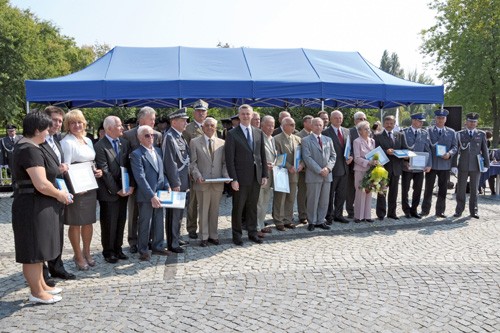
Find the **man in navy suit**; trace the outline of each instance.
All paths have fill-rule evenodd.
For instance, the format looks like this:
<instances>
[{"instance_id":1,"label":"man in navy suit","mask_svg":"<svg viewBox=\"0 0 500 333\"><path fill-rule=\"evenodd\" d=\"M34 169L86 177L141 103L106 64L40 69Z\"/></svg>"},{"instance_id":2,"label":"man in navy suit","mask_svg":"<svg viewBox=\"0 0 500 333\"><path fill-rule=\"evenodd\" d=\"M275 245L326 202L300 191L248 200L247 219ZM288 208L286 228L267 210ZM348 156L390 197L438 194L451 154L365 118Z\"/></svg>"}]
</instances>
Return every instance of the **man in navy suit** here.
<instances>
[{"instance_id":1,"label":"man in navy suit","mask_svg":"<svg viewBox=\"0 0 500 333\"><path fill-rule=\"evenodd\" d=\"M45 142L41 145L41 149L54 160L55 164L59 167L60 174L57 178L63 178L63 174L68 170L68 165L62 162L64 157L62 149L59 142L58 135L61 129L65 113L61 108L54 106L49 106L43 111L52 118L52 126L49 128L49 132ZM63 279L76 279L75 275L66 271L61 257L63 247L64 235L64 209L61 209L60 214L60 234L61 252L58 257L47 262L48 266L48 271L52 277L55 277ZM44 271L44 277L46 275Z\"/></svg>"},{"instance_id":2,"label":"man in navy suit","mask_svg":"<svg viewBox=\"0 0 500 333\"><path fill-rule=\"evenodd\" d=\"M133 193L134 189L133 177L129 177L130 181L129 188L125 190L122 186L122 176L121 167L127 168L127 172L131 172L129 158L129 144L123 137L123 127L120 118L113 116L109 116L104 119L103 125L105 132L105 136L96 143L94 147L96 154L95 160L97 168L102 170L103 176L97 180L98 184L97 198L100 206L101 242L103 249L103 257L109 263L115 263L119 260L125 260L129 258L123 253L122 249L127 210L128 197Z\"/></svg>"},{"instance_id":3,"label":"man in navy suit","mask_svg":"<svg viewBox=\"0 0 500 333\"><path fill-rule=\"evenodd\" d=\"M137 133L141 145L131 153L131 166L136 186L136 199L139 207L138 230L138 251L140 255L140 260L145 261L149 261L151 257L148 248L151 243L152 254L167 255L170 253L164 249L164 216L160 201L157 195L157 190L170 190L170 187L164 175L161 151L158 147L154 147L153 143L155 139L154 130L148 125L139 126Z\"/></svg>"},{"instance_id":4,"label":"man in navy suit","mask_svg":"<svg viewBox=\"0 0 500 333\"><path fill-rule=\"evenodd\" d=\"M228 132L225 145L226 160L226 164L229 175L233 180L230 185L234 191L231 224L232 222L232 235L233 243L239 246L243 245L242 236L242 219L244 218L247 227L249 240L259 244L263 242L257 235L257 206L260 190L260 186L264 186L267 182L268 174L264 142L263 133L261 130L251 126L251 120L253 113L253 109L249 104L244 104L239 107L239 113L240 125L232 130Z\"/></svg>"}]
</instances>

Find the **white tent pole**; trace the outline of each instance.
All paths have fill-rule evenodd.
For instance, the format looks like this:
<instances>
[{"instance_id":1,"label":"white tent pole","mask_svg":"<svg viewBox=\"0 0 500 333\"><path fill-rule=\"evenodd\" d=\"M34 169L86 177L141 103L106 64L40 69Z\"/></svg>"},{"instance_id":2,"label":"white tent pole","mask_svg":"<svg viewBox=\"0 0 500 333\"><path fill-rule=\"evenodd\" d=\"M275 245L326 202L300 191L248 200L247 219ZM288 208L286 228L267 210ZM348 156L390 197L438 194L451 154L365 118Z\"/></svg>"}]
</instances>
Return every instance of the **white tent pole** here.
<instances>
[{"instance_id":1,"label":"white tent pole","mask_svg":"<svg viewBox=\"0 0 500 333\"><path fill-rule=\"evenodd\" d=\"M183 100L179 99L179 103L178 104L180 110L182 107L182 101Z\"/></svg>"},{"instance_id":2,"label":"white tent pole","mask_svg":"<svg viewBox=\"0 0 500 333\"><path fill-rule=\"evenodd\" d=\"M30 103L31 102L27 101L26 108L27 114L31 113L30 112Z\"/></svg>"},{"instance_id":3,"label":"white tent pole","mask_svg":"<svg viewBox=\"0 0 500 333\"><path fill-rule=\"evenodd\" d=\"M324 101L322 98L321 103L321 111L324 111Z\"/></svg>"}]
</instances>

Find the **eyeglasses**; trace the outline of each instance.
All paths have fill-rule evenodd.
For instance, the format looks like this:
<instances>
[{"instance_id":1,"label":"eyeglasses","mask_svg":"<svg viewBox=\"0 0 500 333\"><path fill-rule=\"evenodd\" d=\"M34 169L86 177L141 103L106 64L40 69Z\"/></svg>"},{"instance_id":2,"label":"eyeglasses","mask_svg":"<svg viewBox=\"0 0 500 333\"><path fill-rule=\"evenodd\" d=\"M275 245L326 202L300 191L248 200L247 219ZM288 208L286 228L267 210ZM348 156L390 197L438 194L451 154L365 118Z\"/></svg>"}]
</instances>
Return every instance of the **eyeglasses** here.
<instances>
[{"instance_id":1,"label":"eyeglasses","mask_svg":"<svg viewBox=\"0 0 500 333\"><path fill-rule=\"evenodd\" d=\"M148 133L144 135L144 137L149 139L150 138L154 138L154 134L153 134Z\"/></svg>"},{"instance_id":2,"label":"eyeglasses","mask_svg":"<svg viewBox=\"0 0 500 333\"><path fill-rule=\"evenodd\" d=\"M362 121L366 121L366 118L359 118L356 120Z\"/></svg>"}]
</instances>

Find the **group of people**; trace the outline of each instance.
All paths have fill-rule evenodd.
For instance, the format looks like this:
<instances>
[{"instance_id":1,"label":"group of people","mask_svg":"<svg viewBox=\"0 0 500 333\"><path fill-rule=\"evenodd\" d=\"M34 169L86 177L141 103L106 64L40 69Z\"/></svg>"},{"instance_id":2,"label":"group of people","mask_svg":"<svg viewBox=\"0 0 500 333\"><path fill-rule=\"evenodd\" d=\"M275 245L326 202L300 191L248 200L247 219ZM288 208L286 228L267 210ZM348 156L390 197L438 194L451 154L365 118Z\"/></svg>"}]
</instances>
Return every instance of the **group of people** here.
<instances>
[{"instance_id":1,"label":"group of people","mask_svg":"<svg viewBox=\"0 0 500 333\"><path fill-rule=\"evenodd\" d=\"M388 194L377 193L376 218L400 219L396 213L399 183L401 178L403 212L407 218L419 218L430 213L434 184L438 177L438 197L435 208L436 217L445 217L445 199L450 171L458 175L456 218L465 210L465 186L469 178L471 189L469 211L471 216L477 218L477 190L480 172L477 155L482 156L484 169L489 167L485 133L476 129L478 114L467 114L466 129L457 133L445 125L448 110L435 111L435 125L423 129L424 114L413 114L410 127L398 132L394 131L395 120L393 116L385 116L378 132L373 132L363 112L354 113L354 128L343 128L343 113L337 109L329 115L322 110L316 118L309 114L303 118L303 130L297 132L295 121L287 110L279 114L279 126L275 127L275 119L268 115L262 117L247 103L238 108L237 122L224 133L224 140L217 133L217 120L208 116L208 103L199 99L193 106L193 118L189 125L186 107L169 114L170 128L155 131L156 111L150 107L142 107L137 115L137 126L125 132L120 118L108 115L103 122L104 136L94 144L86 137L86 119L80 110L65 111L54 106L27 115L23 123L24 137L17 142L13 151L13 172L16 179L12 212L17 262L23 263L23 272L31 290L30 301L47 305L59 301L61 292L44 273L45 261L50 276L65 279L75 279L75 275L67 272L61 259L64 224L69 226L68 235L74 254L73 260L77 269L85 271L97 265L90 250L98 202L100 207L101 243L103 260L112 264L129 258L122 250L127 219L129 252L138 254L141 261L149 261L152 255L166 256L172 253L182 253L187 242L180 237L183 208L163 208L170 202L163 197L176 192L185 192L186 226L189 238L198 240L201 247L220 244L218 233L219 204L225 185L230 187L232 194L231 226L233 244L243 246L243 231L247 231L248 240L261 244L266 234L273 232L265 216L272 201L272 223L280 232L296 228L293 208L297 200L298 223L307 224L309 232L317 228L328 230L333 222L374 222L371 213L372 193L359 185L367 172L382 161L366 156L379 146L389 158L384 167L388 173ZM89 162L98 187L76 193L68 172L74 164ZM427 153L425 165L415 170L407 157L401 158L395 153L401 150ZM276 182L284 179L288 182L285 192ZM59 180L66 180L69 190L59 186ZM425 192L421 199L425 177ZM413 190L410 201L410 184Z\"/></svg>"}]
</instances>

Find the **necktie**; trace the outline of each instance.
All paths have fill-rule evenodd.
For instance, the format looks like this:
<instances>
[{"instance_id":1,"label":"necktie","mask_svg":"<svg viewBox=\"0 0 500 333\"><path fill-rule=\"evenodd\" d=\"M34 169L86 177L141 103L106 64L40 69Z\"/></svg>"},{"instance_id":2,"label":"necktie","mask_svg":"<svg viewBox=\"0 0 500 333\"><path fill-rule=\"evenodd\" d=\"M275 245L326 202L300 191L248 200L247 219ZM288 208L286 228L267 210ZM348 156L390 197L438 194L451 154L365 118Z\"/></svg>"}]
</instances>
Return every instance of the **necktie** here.
<instances>
[{"instance_id":1,"label":"necktie","mask_svg":"<svg viewBox=\"0 0 500 333\"><path fill-rule=\"evenodd\" d=\"M322 142L320 136L318 136L318 142L321 149L324 148L322 146Z\"/></svg>"},{"instance_id":2,"label":"necktie","mask_svg":"<svg viewBox=\"0 0 500 333\"><path fill-rule=\"evenodd\" d=\"M394 141L394 138L392 136L392 132L388 132L388 135L391 140Z\"/></svg>"},{"instance_id":3,"label":"necktie","mask_svg":"<svg viewBox=\"0 0 500 333\"><path fill-rule=\"evenodd\" d=\"M414 136L416 139L418 131L414 131Z\"/></svg>"},{"instance_id":4,"label":"necktie","mask_svg":"<svg viewBox=\"0 0 500 333\"><path fill-rule=\"evenodd\" d=\"M48 136L48 142L54 152L58 158L59 162L60 164L61 162L61 154L59 150L55 144L55 143L52 136Z\"/></svg>"},{"instance_id":5,"label":"necktie","mask_svg":"<svg viewBox=\"0 0 500 333\"><path fill-rule=\"evenodd\" d=\"M341 146L344 146L344 141L341 129L339 128L337 131L339 141L341 144Z\"/></svg>"},{"instance_id":6,"label":"necktie","mask_svg":"<svg viewBox=\"0 0 500 333\"><path fill-rule=\"evenodd\" d=\"M247 142L250 148L253 150L253 144L249 129L247 126L246 130L247 134L246 137L247 135Z\"/></svg>"},{"instance_id":7,"label":"necktie","mask_svg":"<svg viewBox=\"0 0 500 333\"><path fill-rule=\"evenodd\" d=\"M210 154L210 155L213 161L214 156L213 147L213 141L214 140L210 139L208 140L209 144L208 143L209 147L208 146Z\"/></svg>"},{"instance_id":8,"label":"necktie","mask_svg":"<svg viewBox=\"0 0 500 333\"><path fill-rule=\"evenodd\" d=\"M469 131L469 136L471 139L473 135L473 131Z\"/></svg>"},{"instance_id":9,"label":"necktie","mask_svg":"<svg viewBox=\"0 0 500 333\"><path fill-rule=\"evenodd\" d=\"M115 139L111 142L113 142L113 147L118 158L119 154L119 150L118 145L119 140L117 139Z\"/></svg>"},{"instance_id":10,"label":"necktie","mask_svg":"<svg viewBox=\"0 0 500 333\"><path fill-rule=\"evenodd\" d=\"M441 136L442 132L441 128L440 130L439 128L438 135L439 136Z\"/></svg>"},{"instance_id":11,"label":"necktie","mask_svg":"<svg viewBox=\"0 0 500 333\"><path fill-rule=\"evenodd\" d=\"M14 143L14 139L15 138L11 137L11 142Z\"/></svg>"}]
</instances>

